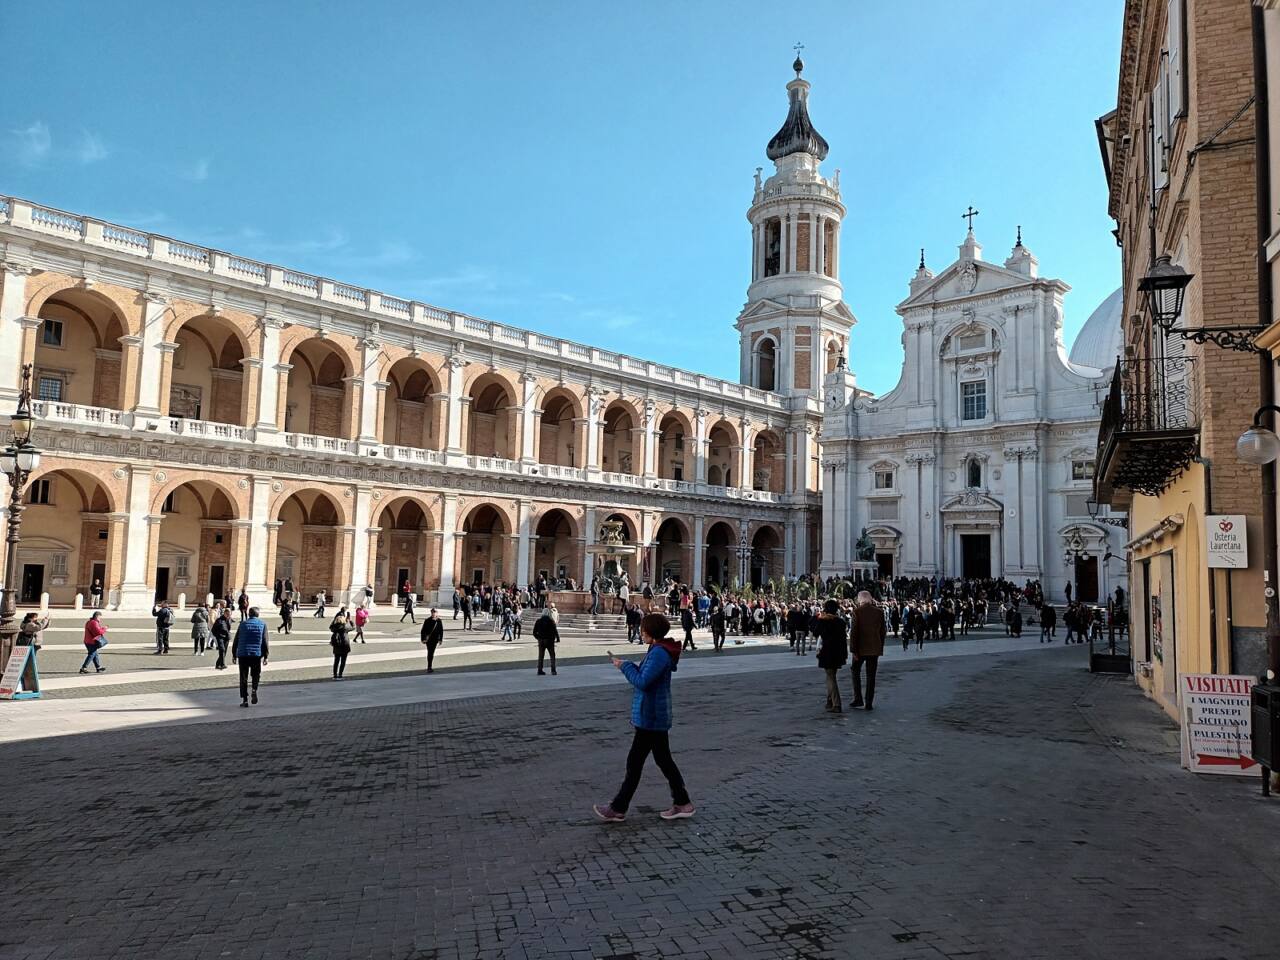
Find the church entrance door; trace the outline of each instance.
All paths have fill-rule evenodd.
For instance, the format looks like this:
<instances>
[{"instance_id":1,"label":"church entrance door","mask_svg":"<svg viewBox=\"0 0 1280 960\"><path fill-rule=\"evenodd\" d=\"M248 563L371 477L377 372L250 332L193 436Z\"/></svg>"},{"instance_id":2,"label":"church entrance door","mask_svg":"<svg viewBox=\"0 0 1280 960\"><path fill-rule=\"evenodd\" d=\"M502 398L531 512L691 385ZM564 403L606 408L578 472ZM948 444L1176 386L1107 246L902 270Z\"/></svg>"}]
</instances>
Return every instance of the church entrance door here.
<instances>
[{"instance_id":1,"label":"church entrance door","mask_svg":"<svg viewBox=\"0 0 1280 960\"><path fill-rule=\"evenodd\" d=\"M1085 603L1096 603L1098 599L1098 558L1094 556L1085 556L1075 559L1075 599Z\"/></svg>"},{"instance_id":2,"label":"church entrance door","mask_svg":"<svg viewBox=\"0 0 1280 960\"><path fill-rule=\"evenodd\" d=\"M966 579L984 579L991 577L991 534L961 534L962 576Z\"/></svg>"}]
</instances>

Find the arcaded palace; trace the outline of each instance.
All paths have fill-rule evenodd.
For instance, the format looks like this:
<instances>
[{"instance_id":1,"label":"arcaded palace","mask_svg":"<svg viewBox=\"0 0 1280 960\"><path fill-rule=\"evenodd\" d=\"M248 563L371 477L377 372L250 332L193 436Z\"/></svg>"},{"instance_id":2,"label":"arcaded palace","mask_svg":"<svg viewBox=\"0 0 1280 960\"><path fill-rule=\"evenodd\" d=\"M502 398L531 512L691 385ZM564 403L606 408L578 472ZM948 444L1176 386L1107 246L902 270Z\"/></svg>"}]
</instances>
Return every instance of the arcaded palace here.
<instances>
[{"instance_id":1,"label":"arcaded palace","mask_svg":"<svg viewBox=\"0 0 1280 960\"><path fill-rule=\"evenodd\" d=\"M751 205L751 281L740 317L741 383L728 382L14 198L0 198L0 403L12 407L24 365L31 364L41 466L29 489L19 560L21 602L69 605L100 581L108 609L149 609L154 597L188 600L241 588L263 600L276 579L290 577L307 598L321 590L338 599L371 585L380 602L407 580L426 596L448 597L459 583L592 578L601 523L620 520L632 584L675 576L694 584L751 581L846 570L854 539L870 525L884 569L952 574L979 567L967 540L933 541L944 530L990 532L989 572L1047 573L1056 522L1036 503L1052 491L1084 489L1091 404L1104 355L1062 373L1041 371L1060 349L1060 284L1037 279L1031 255L1000 270L962 253L957 302L942 307L919 277L903 310L911 334L904 385L881 401L859 392L848 369L853 324L840 284L841 187L819 170L829 148L811 123L798 60L786 120L766 148L774 174L757 174ZM989 442L975 455L943 437L974 400L973 369L990 370L981 416L962 415ZM1071 441L1044 442L1057 402L1037 406L1031 395L1049 385L1070 400ZM997 439L997 421L1010 415L1020 421L1016 440ZM1087 547L1099 560L1106 542L1086 533ZM839 443L819 457L823 430ZM1000 283L1019 291L1015 300L993 292ZM874 441L875 454L857 452L863 436ZM831 523L821 524L823 484Z\"/></svg>"}]
</instances>

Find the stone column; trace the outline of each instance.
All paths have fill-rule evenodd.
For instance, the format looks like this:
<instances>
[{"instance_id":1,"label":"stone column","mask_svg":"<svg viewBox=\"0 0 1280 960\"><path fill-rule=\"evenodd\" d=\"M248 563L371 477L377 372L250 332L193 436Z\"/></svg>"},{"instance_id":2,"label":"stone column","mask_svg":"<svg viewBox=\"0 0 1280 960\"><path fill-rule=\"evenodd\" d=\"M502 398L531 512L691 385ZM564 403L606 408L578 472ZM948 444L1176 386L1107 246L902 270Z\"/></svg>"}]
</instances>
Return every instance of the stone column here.
<instances>
[{"instance_id":1,"label":"stone column","mask_svg":"<svg viewBox=\"0 0 1280 960\"><path fill-rule=\"evenodd\" d=\"M642 412L642 425L643 429L642 442L642 469L637 472L650 479L657 477L657 462L660 439L658 431L658 419L656 409L656 402L646 398Z\"/></svg>"},{"instance_id":2,"label":"stone column","mask_svg":"<svg viewBox=\"0 0 1280 960\"><path fill-rule=\"evenodd\" d=\"M825 273L825 226L827 218L820 215L815 215L812 227L816 252L811 261L815 273L821 274Z\"/></svg>"},{"instance_id":3,"label":"stone column","mask_svg":"<svg viewBox=\"0 0 1280 960\"><path fill-rule=\"evenodd\" d=\"M518 511L517 522L517 551L515 575L515 582L517 586L525 586L529 584L530 576L530 545L532 502L527 499L519 499L517 506Z\"/></svg>"},{"instance_id":4,"label":"stone column","mask_svg":"<svg viewBox=\"0 0 1280 960\"><path fill-rule=\"evenodd\" d=\"M604 408L605 391L590 386L586 391L585 402L586 415L585 438L586 442L585 455L585 465L589 472L599 473L602 469L602 435L600 417Z\"/></svg>"},{"instance_id":5,"label":"stone column","mask_svg":"<svg viewBox=\"0 0 1280 960\"><path fill-rule=\"evenodd\" d=\"M708 433L708 420L710 412L704 409L697 409L695 413L695 435L693 439L695 460L695 483L705 485L707 481L707 465L709 440Z\"/></svg>"},{"instance_id":6,"label":"stone column","mask_svg":"<svg viewBox=\"0 0 1280 960\"><path fill-rule=\"evenodd\" d=\"M536 442L539 430L538 425L538 411L536 407L537 393L537 376L526 371L521 377L523 392L520 409L521 427L521 446L518 459L527 464L537 463Z\"/></svg>"},{"instance_id":7,"label":"stone column","mask_svg":"<svg viewBox=\"0 0 1280 960\"><path fill-rule=\"evenodd\" d=\"M438 450L443 450L447 441L448 419L450 407L450 397L447 391L429 395L431 401L428 413L429 423L424 422L424 435L422 445L427 448Z\"/></svg>"},{"instance_id":8,"label":"stone column","mask_svg":"<svg viewBox=\"0 0 1280 960\"><path fill-rule=\"evenodd\" d=\"M128 520L128 513L113 513L107 515L108 529L108 542L103 583L103 609L118 609L120 605L121 584L124 573L124 559L127 540Z\"/></svg>"},{"instance_id":9,"label":"stone column","mask_svg":"<svg viewBox=\"0 0 1280 960\"><path fill-rule=\"evenodd\" d=\"M744 490L753 489L754 483L754 441L756 432L752 424L744 418L739 423L741 435L741 447L738 454L739 473L740 477L738 486Z\"/></svg>"},{"instance_id":10,"label":"stone column","mask_svg":"<svg viewBox=\"0 0 1280 960\"><path fill-rule=\"evenodd\" d=\"M227 569L228 580L236 591L244 587L253 604L263 610L269 609L266 602L272 595L272 587L259 584L250 585L248 574L248 550L252 527L251 520L232 520L230 527L229 561ZM200 582L199 576L195 575L192 583Z\"/></svg>"},{"instance_id":11,"label":"stone column","mask_svg":"<svg viewBox=\"0 0 1280 960\"><path fill-rule=\"evenodd\" d=\"M439 586L437 594L437 603L442 606L451 602L455 586L457 531L457 496L453 494L445 494L442 499L439 572Z\"/></svg>"},{"instance_id":12,"label":"stone column","mask_svg":"<svg viewBox=\"0 0 1280 960\"><path fill-rule=\"evenodd\" d=\"M252 477L251 482L250 502L247 529L248 548L246 568L244 579L248 585L250 595L258 594L270 596L274 588L274 571L270 565L274 558L269 556L269 502L272 494L270 477Z\"/></svg>"},{"instance_id":13,"label":"stone column","mask_svg":"<svg viewBox=\"0 0 1280 960\"><path fill-rule=\"evenodd\" d=\"M457 353L448 358L447 364L449 372L448 392L447 435L445 450L451 454L463 454L463 428L464 406L462 399L462 389L467 361ZM450 596L453 591L450 585ZM453 564L449 564L450 572ZM445 574L442 569L442 579ZM448 575L452 577L451 571Z\"/></svg>"},{"instance_id":14,"label":"stone column","mask_svg":"<svg viewBox=\"0 0 1280 960\"><path fill-rule=\"evenodd\" d=\"M355 532L350 564L349 591L349 598L363 598L365 586L372 584L373 579L369 565L369 554L367 549L361 549L360 539L366 538L372 523L373 493L372 487L358 483L354 489L352 525Z\"/></svg>"},{"instance_id":15,"label":"stone column","mask_svg":"<svg viewBox=\"0 0 1280 960\"><path fill-rule=\"evenodd\" d=\"M283 430L283 423L278 420L279 396L288 381L282 380L280 368L280 331L286 326L285 321L269 316L264 316L258 319L260 374L255 422L251 424L259 434L271 434Z\"/></svg>"},{"instance_id":16,"label":"stone column","mask_svg":"<svg viewBox=\"0 0 1280 960\"><path fill-rule=\"evenodd\" d=\"M16 397L20 384L20 368L24 358L23 341L23 319L26 297L26 279L31 271L31 267L12 261L2 261L0 265L0 281L3 285L0 289L0 397L8 398Z\"/></svg>"},{"instance_id":17,"label":"stone column","mask_svg":"<svg viewBox=\"0 0 1280 960\"><path fill-rule=\"evenodd\" d=\"M381 343L373 337L365 337L358 342L361 349L360 368L351 380L352 389L359 389L358 404L358 422L353 432L360 443L380 443L380 425L377 419L380 392L385 390L388 384L378 379L377 371L381 350Z\"/></svg>"},{"instance_id":18,"label":"stone column","mask_svg":"<svg viewBox=\"0 0 1280 960\"><path fill-rule=\"evenodd\" d=\"M693 540L693 560L692 583L695 588L700 588L705 581L705 568L704 517L700 514L694 517Z\"/></svg>"},{"instance_id":19,"label":"stone column","mask_svg":"<svg viewBox=\"0 0 1280 960\"><path fill-rule=\"evenodd\" d=\"M783 564L783 576L789 578L796 576L797 565L795 559L796 522L794 517L790 517L784 525Z\"/></svg>"},{"instance_id":20,"label":"stone column","mask_svg":"<svg viewBox=\"0 0 1280 960\"><path fill-rule=\"evenodd\" d=\"M124 553L124 573L120 589L120 608L132 611L151 610L154 590L148 585L148 572L151 522L150 509L152 474L150 468L139 466L129 467L129 478L126 510L128 515Z\"/></svg>"},{"instance_id":21,"label":"stone column","mask_svg":"<svg viewBox=\"0 0 1280 960\"><path fill-rule=\"evenodd\" d=\"M161 385L164 378L164 353L162 349L165 316L168 309L168 300L162 294L147 291L144 295L145 304L141 337L120 338L138 350L136 402L133 407L134 412L146 416L159 416L161 412Z\"/></svg>"},{"instance_id":22,"label":"stone column","mask_svg":"<svg viewBox=\"0 0 1280 960\"><path fill-rule=\"evenodd\" d=\"M583 561L581 586L584 590L589 586L594 570L594 555L587 549L595 543L596 533L596 511L594 507L586 507L583 523Z\"/></svg>"}]
</instances>

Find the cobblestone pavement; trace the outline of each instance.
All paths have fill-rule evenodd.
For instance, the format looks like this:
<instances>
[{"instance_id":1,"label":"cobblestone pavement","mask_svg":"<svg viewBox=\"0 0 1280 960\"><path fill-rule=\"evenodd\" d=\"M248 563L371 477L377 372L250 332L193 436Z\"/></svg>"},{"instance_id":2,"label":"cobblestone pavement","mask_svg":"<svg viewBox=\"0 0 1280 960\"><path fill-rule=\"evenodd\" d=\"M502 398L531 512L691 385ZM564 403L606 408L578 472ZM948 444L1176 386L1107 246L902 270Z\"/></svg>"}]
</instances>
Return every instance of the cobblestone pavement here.
<instances>
[{"instance_id":1,"label":"cobblestone pavement","mask_svg":"<svg viewBox=\"0 0 1280 960\"><path fill-rule=\"evenodd\" d=\"M1275 958L1280 802L1261 800L1255 780L1200 780L1178 769L1173 726L1125 680L1093 677L1080 669L1080 652L1058 649L885 664L874 713L823 714L820 671L799 669L677 680L674 749L700 809L695 819L664 824L655 814L668 800L652 766L624 825L600 825L588 810L616 788L629 736L626 687L456 700L219 725L193 725L28 742L0 747L8 816L0 958L225 958L421 960L554 957L569 960L840 958Z\"/></svg>"}]
</instances>

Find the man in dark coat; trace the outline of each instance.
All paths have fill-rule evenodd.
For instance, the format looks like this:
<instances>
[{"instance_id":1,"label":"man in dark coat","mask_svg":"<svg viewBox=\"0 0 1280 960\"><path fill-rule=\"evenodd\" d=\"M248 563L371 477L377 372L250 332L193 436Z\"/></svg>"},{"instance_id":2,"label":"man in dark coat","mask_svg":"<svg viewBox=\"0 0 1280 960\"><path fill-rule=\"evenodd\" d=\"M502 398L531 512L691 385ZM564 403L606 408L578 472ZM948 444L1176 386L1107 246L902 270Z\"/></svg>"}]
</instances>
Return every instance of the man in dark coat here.
<instances>
[{"instance_id":1,"label":"man in dark coat","mask_svg":"<svg viewBox=\"0 0 1280 960\"><path fill-rule=\"evenodd\" d=\"M858 593L849 643L852 660L851 669L854 697L850 704L851 708L863 707L868 711L872 710L879 657L883 655L886 633L884 611L867 590ZM862 676L864 665L866 672L866 694L864 700L862 688Z\"/></svg>"},{"instance_id":2,"label":"man in dark coat","mask_svg":"<svg viewBox=\"0 0 1280 960\"><path fill-rule=\"evenodd\" d=\"M433 661L436 649L443 640L443 621L439 618L437 608L432 607L428 617L424 619L420 635L421 641L427 648L427 673L433 673Z\"/></svg>"},{"instance_id":3,"label":"man in dark coat","mask_svg":"<svg viewBox=\"0 0 1280 960\"><path fill-rule=\"evenodd\" d=\"M811 622L810 631L819 638L818 664L826 673L827 698L825 708L827 712L842 713L842 708L838 685L838 672L848 660L848 645L845 623L839 616L839 606L837 600L829 599L824 602L823 611Z\"/></svg>"},{"instance_id":4,"label":"man in dark coat","mask_svg":"<svg viewBox=\"0 0 1280 960\"><path fill-rule=\"evenodd\" d=\"M551 675L557 675L556 664L555 644L559 642L558 628L551 609L549 608L540 615L533 628L533 634L538 643L538 675L545 675L543 667L545 654L550 653Z\"/></svg>"}]
</instances>

